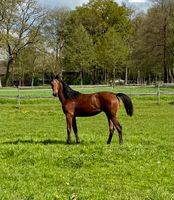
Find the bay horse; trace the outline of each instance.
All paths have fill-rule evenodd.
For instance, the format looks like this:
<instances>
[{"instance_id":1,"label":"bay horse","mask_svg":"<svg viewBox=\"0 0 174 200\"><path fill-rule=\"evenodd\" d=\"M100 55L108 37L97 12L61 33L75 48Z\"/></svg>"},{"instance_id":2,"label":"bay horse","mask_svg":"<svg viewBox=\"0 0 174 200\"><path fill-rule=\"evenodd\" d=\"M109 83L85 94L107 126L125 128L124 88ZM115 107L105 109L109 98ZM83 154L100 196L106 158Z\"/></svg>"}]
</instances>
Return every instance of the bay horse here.
<instances>
[{"instance_id":1,"label":"bay horse","mask_svg":"<svg viewBox=\"0 0 174 200\"><path fill-rule=\"evenodd\" d=\"M122 133L122 127L118 121L116 117L116 114L118 110L119 106L119 97L123 102L124 106L127 113L127 115L132 116L133 114L133 105L131 100L130 97L125 94L121 93L103 92L98 92L90 94L83 94L79 92L74 90L70 87L66 83L59 79L53 79L51 82L52 92L53 90L53 96L58 97L62 105L62 108L64 113L66 117L67 131L67 143L70 144L71 142L71 129L73 128L76 140L76 143L80 143L76 121L76 117L85 117L97 115L103 111L106 115L108 120L109 128L109 136L106 144L110 144L112 139L113 134L116 127L118 133L119 139L119 144L123 144Z\"/></svg>"}]
</instances>

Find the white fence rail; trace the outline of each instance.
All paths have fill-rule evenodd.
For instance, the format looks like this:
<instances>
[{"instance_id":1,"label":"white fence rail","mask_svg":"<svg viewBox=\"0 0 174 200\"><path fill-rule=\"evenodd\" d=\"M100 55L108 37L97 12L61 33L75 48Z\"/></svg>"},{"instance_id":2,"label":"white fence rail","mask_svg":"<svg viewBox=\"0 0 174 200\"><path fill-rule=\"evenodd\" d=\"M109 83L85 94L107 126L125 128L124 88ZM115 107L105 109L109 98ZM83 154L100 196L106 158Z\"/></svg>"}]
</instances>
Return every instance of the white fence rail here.
<instances>
[{"instance_id":1,"label":"white fence rail","mask_svg":"<svg viewBox=\"0 0 174 200\"><path fill-rule=\"evenodd\" d=\"M0 99L16 99L18 105L20 106L22 98L23 99L52 99L51 89L50 88L36 87L21 87L17 88L0 88ZM138 85L121 86L123 89L126 88L128 89L126 93L127 94L131 96L156 96L157 98L157 103L160 104L161 95L173 95L174 97L174 85L172 84L166 84L168 85L148 86L141 86L143 85L137 86ZM78 87L78 88L86 90L86 89L97 88L101 89L102 88L107 88L106 90L117 92L117 87L116 85L115 89L108 85L86 85L82 87L79 86L71 86L76 89ZM133 91L137 88L154 88L153 92L135 92ZM23 92L30 92L34 94L35 95L22 95ZM169 90L171 91L165 89L171 87L173 89ZM34 93L36 92L40 93L39 94ZM41 94L41 91L42 92L44 93ZM5 91L7 92L2 92Z\"/></svg>"}]
</instances>

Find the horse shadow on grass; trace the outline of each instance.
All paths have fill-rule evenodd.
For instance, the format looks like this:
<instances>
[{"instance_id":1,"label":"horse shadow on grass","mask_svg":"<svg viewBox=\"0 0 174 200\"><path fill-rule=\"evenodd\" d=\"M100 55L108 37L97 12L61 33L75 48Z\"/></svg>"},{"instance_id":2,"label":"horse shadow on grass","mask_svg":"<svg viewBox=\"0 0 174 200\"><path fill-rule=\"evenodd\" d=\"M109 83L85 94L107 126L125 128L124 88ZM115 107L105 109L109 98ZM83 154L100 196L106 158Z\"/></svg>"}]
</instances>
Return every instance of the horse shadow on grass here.
<instances>
[{"instance_id":1,"label":"horse shadow on grass","mask_svg":"<svg viewBox=\"0 0 174 200\"><path fill-rule=\"evenodd\" d=\"M43 140L39 140L41 141L36 140L36 141L32 139L28 140L23 140L20 139L12 141L7 141L0 143L3 144L11 144L15 145L22 144L35 144L50 145L54 145L58 144L61 145L77 145L77 143L75 141L70 144L66 144L68 143L66 141L58 140L49 139ZM81 141L81 143L79 144L83 145L88 143L93 144L96 142L94 141L87 142Z\"/></svg>"},{"instance_id":2,"label":"horse shadow on grass","mask_svg":"<svg viewBox=\"0 0 174 200\"><path fill-rule=\"evenodd\" d=\"M45 139L47 140L39 140L41 141L36 140L36 141L32 139L28 140L24 140L18 139L19 140L10 141L6 141L0 144L15 144L13 145L22 144L39 144L48 145L61 144L65 145L66 143L65 141L59 140Z\"/></svg>"}]
</instances>

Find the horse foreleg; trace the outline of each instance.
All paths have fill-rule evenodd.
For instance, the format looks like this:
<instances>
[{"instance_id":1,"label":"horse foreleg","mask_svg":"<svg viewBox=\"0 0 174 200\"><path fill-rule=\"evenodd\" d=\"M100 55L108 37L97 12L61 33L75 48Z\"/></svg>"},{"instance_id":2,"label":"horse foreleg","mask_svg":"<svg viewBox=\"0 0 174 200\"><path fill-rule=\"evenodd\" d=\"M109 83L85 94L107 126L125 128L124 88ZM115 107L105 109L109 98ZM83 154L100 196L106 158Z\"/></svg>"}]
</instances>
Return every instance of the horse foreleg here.
<instances>
[{"instance_id":1,"label":"horse foreleg","mask_svg":"<svg viewBox=\"0 0 174 200\"><path fill-rule=\"evenodd\" d=\"M109 135L108 139L107 144L110 144L112 139L113 134L115 129L113 124L111 120L109 119L108 118L109 130Z\"/></svg>"},{"instance_id":2,"label":"horse foreleg","mask_svg":"<svg viewBox=\"0 0 174 200\"><path fill-rule=\"evenodd\" d=\"M78 136L78 131L77 126L76 119L74 116L73 121L73 123L72 123L74 134L75 134L76 142L77 143L79 144L80 142L80 140Z\"/></svg>"},{"instance_id":3,"label":"horse foreleg","mask_svg":"<svg viewBox=\"0 0 174 200\"><path fill-rule=\"evenodd\" d=\"M67 130L67 143L70 144L71 142L71 135L72 121L72 116L68 114L66 116Z\"/></svg>"},{"instance_id":4,"label":"horse foreleg","mask_svg":"<svg viewBox=\"0 0 174 200\"><path fill-rule=\"evenodd\" d=\"M114 125L117 130L119 138L119 144L122 144L123 143L122 134L122 127L118 121L117 122L116 117L112 117L111 120L112 121Z\"/></svg>"}]
</instances>

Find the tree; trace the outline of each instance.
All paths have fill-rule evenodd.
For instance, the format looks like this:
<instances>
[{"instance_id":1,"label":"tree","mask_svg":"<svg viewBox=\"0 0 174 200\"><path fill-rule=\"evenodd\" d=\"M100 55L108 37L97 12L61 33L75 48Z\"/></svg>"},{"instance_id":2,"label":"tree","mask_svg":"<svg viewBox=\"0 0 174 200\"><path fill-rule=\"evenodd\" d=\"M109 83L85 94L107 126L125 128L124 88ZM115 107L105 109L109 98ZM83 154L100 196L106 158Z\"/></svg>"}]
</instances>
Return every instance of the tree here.
<instances>
[{"instance_id":1,"label":"tree","mask_svg":"<svg viewBox=\"0 0 174 200\"><path fill-rule=\"evenodd\" d=\"M81 76L81 84L83 84L83 72L87 71L92 65L92 64L94 61L94 52L93 41L92 39L86 30L83 26L84 25L79 25L74 31L71 36L69 40L69 41L65 47L64 54L64 64L68 70L76 70L80 72Z\"/></svg>"},{"instance_id":2,"label":"tree","mask_svg":"<svg viewBox=\"0 0 174 200\"><path fill-rule=\"evenodd\" d=\"M44 26L44 30L45 44L47 47L47 52L49 56L47 57L51 58L52 67L52 72L56 75L55 73L59 73L60 76L62 73L62 52L66 42L68 33L67 28L67 21L69 17L69 10L68 10L64 8L60 8L60 9L51 10L48 15L46 22Z\"/></svg>"},{"instance_id":3,"label":"tree","mask_svg":"<svg viewBox=\"0 0 174 200\"><path fill-rule=\"evenodd\" d=\"M174 26L174 18L172 13L174 12L174 7L172 1L167 2L163 0L159 0L154 4L152 8L151 7L146 15L139 16L134 20L135 28L134 42L133 46L134 50L132 56L133 61L133 65L137 66L137 71L144 72L145 76L150 75L157 79L156 77L163 77L164 83L168 82L170 78L169 74L172 64L173 60L172 49L173 40Z\"/></svg>"},{"instance_id":4,"label":"tree","mask_svg":"<svg viewBox=\"0 0 174 200\"><path fill-rule=\"evenodd\" d=\"M1 9L0 16L1 14L0 19L1 20L0 27L1 38L0 39L3 47L7 53L8 57L7 63L7 67L5 79L5 85L7 85L11 74L13 69L13 65L15 62L19 54L28 46L34 43L38 40L37 36L38 36L45 14L41 8L39 8L35 0L12 0L14 1L6 0L2 0L0 4L0 11Z\"/></svg>"},{"instance_id":5,"label":"tree","mask_svg":"<svg viewBox=\"0 0 174 200\"><path fill-rule=\"evenodd\" d=\"M106 33L109 28L114 27L116 31L120 33L123 37L129 34L131 30L131 24L129 16L130 16L130 10L123 5L124 6L120 6L113 0L90 0L89 3L85 4L81 7L78 7L74 12L74 17L76 18L76 22L78 23L80 22L86 29L89 33L91 35L92 35L94 40Z\"/></svg>"},{"instance_id":6,"label":"tree","mask_svg":"<svg viewBox=\"0 0 174 200\"><path fill-rule=\"evenodd\" d=\"M109 30L113 29L113 33L115 30L115 34L119 35L120 36L116 38L120 41L114 40L117 44L122 40L121 44L127 44L127 42L128 38L132 31L130 16L131 13L129 9L124 6L120 6L113 0L90 0L89 3L85 4L82 6L71 12L70 19L70 23L72 24L72 28L69 30L72 30L80 24L82 24L91 37L93 41L93 47L95 50L95 56L98 57L97 62L93 62L93 74L97 75L98 71L101 75L101 71L105 70L104 71L106 81L106 69L108 65L108 64L104 67L103 68L105 62L103 60L103 56L99 56L102 54L101 50L101 46L103 46L103 39L105 35ZM118 50L117 52L114 52L114 55L118 53L119 54ZM112 46L108 47L108 49L113 47ZM102 47L103 51L104 53L104 47Z\"/></svg>"},{"instance_id":7,"label":"tree","mask_svg":"<svg viewBox=\"0 0 174 200\"><path fill-rule=\"evenodd\" d=\"M26 47L18 56L15 63L15 69L14 73L17 78L21 83L21 85L24 85L24 81L26 74L27 76L27 77L31 79L31 85L33 88L34 84L34 78L38 76L40 71L41 71L41 67L38 63L38 60L40 53L37 47L34 46L36 45L31 45L33 46Z\"/></svg>"},{"instance_id":8,"label":"tree","mask_svg":"<svg viewBox=\"0 0 174 200\"><path fill-rule=\"evenodd\" d=\"M108 30L100 41L100 42L97 47L98 54L98 64L100 64L102 68L103 68L109 72L112 72L113 74L113 80L115 80L116 72L119 76L122 71L123 73L123 68L124 64L127 59L128 53L128 47L121 36L121 34L115 31L114 27L108 29Z\"/></svg>"}]
</instances>

